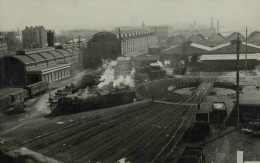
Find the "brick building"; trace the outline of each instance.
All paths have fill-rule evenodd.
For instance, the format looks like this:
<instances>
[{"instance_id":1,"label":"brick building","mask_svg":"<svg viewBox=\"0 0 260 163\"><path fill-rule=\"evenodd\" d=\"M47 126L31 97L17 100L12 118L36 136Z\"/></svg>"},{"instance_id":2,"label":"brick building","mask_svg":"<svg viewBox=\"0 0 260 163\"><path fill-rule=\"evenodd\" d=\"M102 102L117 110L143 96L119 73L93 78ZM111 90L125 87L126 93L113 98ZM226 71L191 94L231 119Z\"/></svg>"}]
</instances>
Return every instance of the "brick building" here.
<instances>
[{"instance_id":1,"label":"brick building","mask_svg":"<svg viewBox=\"0 0 260 163\"><path fill-rule=\"evenodd\" d=\"M28 49L39 48L46 47L47 39L47 34L45 28L42 26L31 27L33 26L29 27L31 28L27 27L22 31L22 37L23 49Z\"/></svg>"}]
</instances>

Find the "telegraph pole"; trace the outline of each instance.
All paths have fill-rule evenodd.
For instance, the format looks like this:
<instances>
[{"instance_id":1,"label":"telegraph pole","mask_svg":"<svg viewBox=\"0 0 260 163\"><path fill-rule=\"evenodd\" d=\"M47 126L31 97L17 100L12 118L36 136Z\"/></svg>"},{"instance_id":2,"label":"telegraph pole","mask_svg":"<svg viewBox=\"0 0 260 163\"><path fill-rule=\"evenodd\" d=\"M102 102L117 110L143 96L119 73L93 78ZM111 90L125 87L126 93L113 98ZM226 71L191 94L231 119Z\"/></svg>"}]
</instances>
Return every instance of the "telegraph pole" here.
<instances>
[{"instance_id":1,"label":"telegraph pole","mask_svg":"<svg viewBox=\"0 0 260 163\"><path fill-rule=\"evenodd\" d=\"M236 67L237 65L236 72L236 82L237 86L236 93L236 102L237 118L237 128L239 128L239 59L240 45L241 43L239 33L237 35L237 39L235 41L237 45L237 60L236 65L237 63Z\"/></svg>"},{"instance_id":2,"label":"telegraph pole","mask_svg":"<svg viewBox=\"0 0 260 163\"><path fill-rule=\"evenodd\" d=\"M246 41L245 54L245 71L247 74L247 26L246 28Z\"/></svg>"},{"instance_id":3,"label":"telegraph pole","mask_svg":"<svg viewBox=\"0 0 260 163\"><path fill-rule=\"evenodd\" d=\"M81 45L80 34L78 37L79 50L79 54L78 58L80 58L80 61L78 66L76 67L79 68L81 69L82 68L83 58L81 52Z\"/></svg>"},{"instance_id":4,"label":"telegraph pole","mask_svg":"<svg viewBox=\"0 0 260 163\"><path fill-rule=\"evenodd\" d=\"M79 46L79 50L80 50L81 44L80 40L81 42L80 38L80 34L78 37Z\"/></svg>"}]
</instances>

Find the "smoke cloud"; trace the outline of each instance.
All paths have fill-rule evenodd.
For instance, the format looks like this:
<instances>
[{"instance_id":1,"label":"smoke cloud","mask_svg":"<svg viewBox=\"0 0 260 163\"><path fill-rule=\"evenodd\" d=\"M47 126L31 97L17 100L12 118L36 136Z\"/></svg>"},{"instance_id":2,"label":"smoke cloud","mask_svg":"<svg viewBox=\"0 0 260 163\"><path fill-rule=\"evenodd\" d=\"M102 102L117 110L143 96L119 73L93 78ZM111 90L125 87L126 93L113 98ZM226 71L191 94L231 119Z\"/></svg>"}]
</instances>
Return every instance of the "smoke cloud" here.
<instances>
[{"instance_id":1,"label":"smoke cloud","mask_svg":"<svg viewBox=\"0 0 260 163\"><path fill-rule=\"evenodd\" d=\"M155 63L151 63L150 66L157 66L164 67L170 64L171 63L170 60L165 60L164 62L158 61Z\"/></svg>"},{"instance_id":2,"label":"smoke cloud","mask_svg":"<svg viewBox=\"0 0 260 163\"><path fill-rule=\"evenodd\" d=\"M121 86L125 86L134 87L134 80L133 78L135 73L135 69L132 69L130 73L130 74L116 76L116 71L120 71L116 69L117 63L117 61L106 61L108 60L104 61L103 62L102 66L103 72L102 76L101 74L100 83L98 84L98 88L100 89L106 86L112 85L115 88Z\"/></svg>"}]
</instances>

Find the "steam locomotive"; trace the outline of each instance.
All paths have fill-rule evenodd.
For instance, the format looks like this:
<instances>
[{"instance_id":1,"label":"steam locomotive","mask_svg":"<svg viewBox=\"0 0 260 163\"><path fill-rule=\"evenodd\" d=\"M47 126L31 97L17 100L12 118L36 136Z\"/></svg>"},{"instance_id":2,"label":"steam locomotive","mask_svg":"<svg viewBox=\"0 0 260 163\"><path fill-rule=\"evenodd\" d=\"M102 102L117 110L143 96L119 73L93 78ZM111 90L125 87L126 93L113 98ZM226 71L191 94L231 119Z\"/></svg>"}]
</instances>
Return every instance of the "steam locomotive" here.
<instances>
[{"instance_id":1,"label":"steam locomotive","mask_svg":"<svg viewBox=\"0 0 260 163\"><path fill-rule=\"evenodd\" d=\"M66 93L68 94L64 96L65 92L61 92L60 97L56 102L56 106L52 109L52 113L56 115L65 114L77 113L78 112L94 110L96 109L109 107L119 105L125 104L133 102L136 96L135 95L135 91L130 88L126 86L124 87L116 88L109 90L100 90L95 88L91 90L87 90L89 91L88 93L84 93L82 94L78 92L76 93Z\"/></svg>"}]
</instances>

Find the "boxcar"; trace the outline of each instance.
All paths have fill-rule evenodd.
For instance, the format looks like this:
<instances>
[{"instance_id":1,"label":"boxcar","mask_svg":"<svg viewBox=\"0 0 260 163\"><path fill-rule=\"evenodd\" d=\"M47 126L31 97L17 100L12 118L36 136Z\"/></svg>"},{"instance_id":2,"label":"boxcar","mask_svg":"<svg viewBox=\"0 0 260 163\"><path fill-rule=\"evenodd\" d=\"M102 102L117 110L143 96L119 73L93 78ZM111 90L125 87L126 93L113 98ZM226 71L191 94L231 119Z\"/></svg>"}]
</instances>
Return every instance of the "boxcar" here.
<instances>
[{"instance_id":1,"label":"boxcar","mask_svg":"<svg viewBox=\"0 0 260 163\"><path fill-rule=\"evenodd\" d=\"M41 94L47 91L48 89L48 82L44 81L40 81L42 82L38 82L27 86L24 88L27 89L29 94L29 97L33 97L37 95Z\"/></svg>"},{"instance_id":2,"label":"boxcar","mask_svg":"<svg viewBox=\"0 0 260 163\"><path fill-rule=\"evenodd\" d=\"M11 94L10 93L11 100L12 102L19 101L23 101L28 98L28 91L26 89L22 89L22 90L17 91Z\"/></svg>"},{"instance_id":3,"label":"boxcar","mask_svg":"<svg viewBox=\"0 0 260 163\"><path fill-rule=\"evenodd\" d=\"M11 96L7 95L6 96L2 96L0 99L0 108L3 109L8 109L12 102L11 100Z\"/></svg>"}]
</instances>

